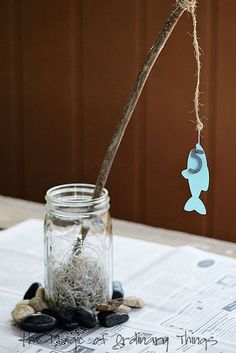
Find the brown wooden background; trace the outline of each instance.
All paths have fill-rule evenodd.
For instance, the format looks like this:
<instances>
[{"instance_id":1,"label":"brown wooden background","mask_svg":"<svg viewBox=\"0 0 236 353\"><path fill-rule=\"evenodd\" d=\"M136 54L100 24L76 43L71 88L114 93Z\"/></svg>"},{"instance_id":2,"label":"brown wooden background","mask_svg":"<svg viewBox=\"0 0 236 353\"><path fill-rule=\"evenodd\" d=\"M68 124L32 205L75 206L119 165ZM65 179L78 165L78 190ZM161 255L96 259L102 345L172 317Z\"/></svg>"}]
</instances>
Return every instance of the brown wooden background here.
<instances>
[{"instance_id":1,"label":"brown wooden background","mask_svg":"<svg viewBox=\"0 0 236 353\"><path fill-rule=\"evenodd\" d=\"M174 0L12 0L0 0L0 39L1 47L0 114L1 118L0 153L0 193L43 202L45 191L53 185L70 182L95 182L108 143L146 53L173 7ZM183 212L183 206L189 195L187 182L179 174L185 168L188 152L194 145L196 137L193 123L192 104L195 79L195 66L191 38L188 33L192 31L190 15L183 16L152 72L118 153L107 186L111 195L113 216L162 227L176 229L231 240L236 240L236 137L236 73L235 69L236 51L236 0L199 0L198 22L203 68L201 91L201 100L205 103L201 114L206 116L203 143L208 155L211 178L210 189L205 198L209 214L205 217Z\"/></svg>"}]
</instances>

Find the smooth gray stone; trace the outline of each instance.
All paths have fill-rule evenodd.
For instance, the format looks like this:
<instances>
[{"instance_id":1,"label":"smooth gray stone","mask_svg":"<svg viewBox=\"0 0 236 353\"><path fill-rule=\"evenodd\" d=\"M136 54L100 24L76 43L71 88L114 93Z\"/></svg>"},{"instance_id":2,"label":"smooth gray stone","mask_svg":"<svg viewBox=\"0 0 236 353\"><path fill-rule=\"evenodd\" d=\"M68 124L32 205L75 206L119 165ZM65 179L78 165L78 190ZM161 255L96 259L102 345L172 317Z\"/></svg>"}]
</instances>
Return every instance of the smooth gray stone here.
<instances>
[{"instance_id":1,"label":"smooth gray stone","mask_svg":"<svg viewBox=\"0 0 236 353\"><path fill-rule=\"evenodd\" d=\"M95 313L91 309L87 309L87 308L81 305L78 309L76 309L74 313L75 317L81 325L87 328L93 328L95 327L97 322Z\"/></svg>"},{"instance_id":2,"label":"smooth gray stone","mask_svg":"<svg viewBox=\"0 0 236 353\"><path fill-rule=\"evenodd\" d=\"M73 330L79 327L79 323L77 319L74 314L74 311L72 310L64 310L54 309L56 310L50 309L45 309L41 311L43 312L42 313L49 315L53 317L57 320L57 326L61 328L70 331L68 330Z\"/></svg>"},{"instance_id":3,"label":"smooth gray stone","mask_svg":"<svg viewBox=\"0 0 236 353\"><path fill-rule=\"evenodd\" d=\"M129 316L128 315L124 313L106 312L99 312L97 316L101 326L108 327L112 327L119 324L123 323L129 320Z\"/></svg>"},{"instance_id":4,"label":"smooth gray stone","mask_svg":"<svg viewBox=\"0 0 236 353\"><path fill-rule=\"evenodd\" d=\"M124 291L120 281L116 281L118 280L114 281L113 282L113 290L112 299L124 298Z\"/></svg>"},{"instance_id":5,"label":"smooth gray stone","mask_svg":"<svg viewBox=\"0 0 236 353\"><path fill-rule=\"evenodd\" d=\"M24 330L31 332L35 332L36 333L40 332L44 332L52 330L56 326L57 322L57 320L53 317L48 315L42 314L36 314L34 315L26 317L20 324L20 327Z\"/></svg>"},{"instance_id":6,"label":"smooth gray stone","mask_svg":"<svg viewBox=\"0 0 236 353\"><path fill-rule=\"evenodd\" d=\"M35 297L36 292L39 287L42 287L42 284L38 282L34 282L28 289L25 294L23 298L24 299L33 299L31 298Z\"/></svg>"}]
</instances>

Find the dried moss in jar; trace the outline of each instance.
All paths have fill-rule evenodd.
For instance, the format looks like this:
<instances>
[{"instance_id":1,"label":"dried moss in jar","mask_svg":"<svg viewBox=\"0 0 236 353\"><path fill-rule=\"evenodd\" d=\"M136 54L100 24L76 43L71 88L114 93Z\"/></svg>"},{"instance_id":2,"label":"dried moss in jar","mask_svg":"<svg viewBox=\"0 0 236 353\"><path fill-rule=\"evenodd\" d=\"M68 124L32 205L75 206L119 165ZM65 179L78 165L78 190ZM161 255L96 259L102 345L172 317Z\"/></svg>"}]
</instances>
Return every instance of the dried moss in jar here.
<instances>
[{"instance_id":1,"label":"dried moss in jar","mask_svg":"<svg viewBox=\"0 0 236 353\"><path fill-rule=\"evenodd\" d=\"M112 294L112 224L109 212L109 196L106 189L103 190L102 195L98 198L92 199L94 189L94 185L88 184L66 184L49 189L46 195L46 206L47 212L45 218L44 230L45 236L45 286L47 290L48 302L51 307L71 309L77 308L81 305L93 309L98 305L105 302L111 298Z\"/></svg>"}]
</instances>

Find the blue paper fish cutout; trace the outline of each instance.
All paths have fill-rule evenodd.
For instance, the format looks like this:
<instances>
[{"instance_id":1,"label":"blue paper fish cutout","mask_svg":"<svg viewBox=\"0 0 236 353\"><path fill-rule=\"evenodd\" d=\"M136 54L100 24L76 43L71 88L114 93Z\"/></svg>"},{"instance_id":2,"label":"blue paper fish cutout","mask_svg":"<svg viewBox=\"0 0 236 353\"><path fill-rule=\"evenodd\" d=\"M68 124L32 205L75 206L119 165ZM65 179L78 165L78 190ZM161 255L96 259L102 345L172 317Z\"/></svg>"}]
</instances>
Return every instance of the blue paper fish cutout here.
<instances>
[{"instance_id":1,"label":"blue paper fish cutout","mask_svg":"<svg viewBox=\"0 0 236 353\"><path fill-rule=\"evenodd\" d=\"M206 155L201 145L197 142L196 148L190 151L187 164L187 169L183 170L182 174L185 179L188 179L190 189L192 196L186 203L183 210L190 211L196 210L199 214L206 215L206 210L205 206L199 198L201 191L207 191L209 186L209 171L208 169Z\"/></svg>"}]
</instances>

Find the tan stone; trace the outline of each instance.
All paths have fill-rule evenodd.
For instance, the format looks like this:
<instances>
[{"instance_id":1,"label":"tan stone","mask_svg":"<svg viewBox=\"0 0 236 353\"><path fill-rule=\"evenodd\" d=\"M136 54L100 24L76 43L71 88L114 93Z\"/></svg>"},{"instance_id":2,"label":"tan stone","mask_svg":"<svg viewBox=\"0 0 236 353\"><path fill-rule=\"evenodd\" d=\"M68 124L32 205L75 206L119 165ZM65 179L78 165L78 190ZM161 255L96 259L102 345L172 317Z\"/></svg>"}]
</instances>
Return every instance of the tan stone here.
<instances>
[{"instance_id":1,"label":"tan stone","mask_svg":"<svg viewBox=\"0 0 236 353\"><path fill-rule=\"evenodd\" d=\"M122 303L121 301L117 300L111 300L107 302L108 303L97 305L99 306L95 309L98 311L116 311L116 310Z\"/></svg>"},{"instance_id":2,"label":"tan stone","mask_svg":"<svg viewBox=\"0 0 236 353\"><path fill-rule=\"evenodd\" d=\"M39 297L35 297L30 300L29 304L35 311L36 312L40 312L44 309L48 308L47 304Z\"/></svg>"},{"instance_id":3,"label":"tan stone","mask_svg":"<svg viewBox=\"0 0 236 353\"><path fill-rule=\"evenodd\" d=\"M131 296L123 299L123 304L126 305L130 307L139 308L143 308L144 306L145 305L143 300L142 299L135 296Z\"/></svg>"},{"instance_id":4,"label":"tan stone","mask_svg":"<svg viewBox=\"0 0 236 353\"><path fill-rule=\"evenodd\" d=\"M117 308L116 312L128 313L132 310L131 309L129 306L122 304Z\"/></svg>"},{"instance_id":5,"label":"tan stone","mask_svg":"<svg viewBox=\"0 0 236 353\"><path fill-rule=\"evenodd\" d=\"M17 322L19 322L23 320L25 318L34 314L35 313L34 309L30 306L25 304L22 304L18 303L15 308L11 313L12 318Z\"/></svg>"},{"instance_id":6,"label":"tan stone","mask_svg":"<svg viewBox=\"0 0 236 353\"><path fill-rule=\"evenodd\" d=\"M44 301L45 301L45 288L41 287L39 287L36 292L35 295L35 297L39 297L40 298Z\"/></svg>"},{"instance_id":7,"label":"tan stone","mask_svg":"<svg viewBox=\"0 0 236 353\"><path fill-rule=\"evenodd\" d=\"M16 304L16 307L22 305L29 305L30 300L28 299L24 299L26 300L22 300Z\"/></svg>"}]
</instances>

